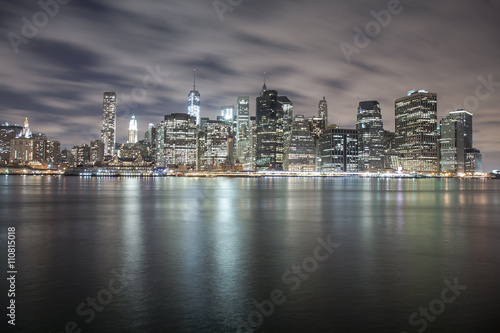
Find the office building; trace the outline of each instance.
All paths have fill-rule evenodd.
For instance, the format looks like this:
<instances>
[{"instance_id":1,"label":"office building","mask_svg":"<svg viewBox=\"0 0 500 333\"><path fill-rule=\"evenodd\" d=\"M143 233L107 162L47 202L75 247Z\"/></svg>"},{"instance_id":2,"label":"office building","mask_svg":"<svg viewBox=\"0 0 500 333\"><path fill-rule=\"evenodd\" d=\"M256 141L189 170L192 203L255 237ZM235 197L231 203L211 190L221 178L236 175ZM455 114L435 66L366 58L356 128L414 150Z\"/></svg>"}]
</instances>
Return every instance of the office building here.
<instances>
[{"instance_id":1,"label":"office building","mask_svg":"<svg viewBox=\"0 0 500 333\"><path fill-rule=\"evenodd\" d=\"M406 96L395 100L395 151L401 155L401 166L404 172L410 172L435 173L438 171L438 157L437 144L438 140L437 123L437 95L423 90L416 91L412 90Z\"/></svg>"},{"instance_id":2,"label":"office building","mask_svg":"<svg viewBox=\"0 0 500 333\"><path fill-rule=\"evenodd\" d=\"M16 138L10 140L10 155L9 157L10 161L17 163L42 163L53 164L57 163L60 150L60 143L57 141L49 140L45 134L39 133L33 134L32 132L27 118L26 118L22 129Z\"/></svg>"},{"instance_id":3,"label":"office building","mask_svg":"<svg viewBox=\"0 0 500 333\"><path fill-rule=\"evenodd\" d=\"M94 140L90 142L90 162L94 164L103 162L104 158L104 143L100 140Z\"/></svg>"},{"instance_id":4,"label":"office building","mask_svg":"<svg viewBox=\"0 0 500 333\"><path fill-rule=\"evenodd\" d=\"M311 172L315 171L316 159L316 149L315 142L311 134L307 120L302 114L295 116L291 132L285 170L295 172Z\"/></svg>"},{"instance_id":5,"label":"office building","mask_svg":"<svg viewBox=\"0 0 500 333\"><path fill-rule=\"evenodd\" d=\"M318 146L318 171L323 172L348 172L358 172L358 134L356 129L343 129L333 126L329 126L324 132L319 139Z\"/></svg>"},{"instance_id":6,"label":"office building","mask_svg":"<svg viewBox=\"0 0 500 333\"><path fill-rule=\"evenodd\" d=\"M318 117L324 120L324 128L325 130L328 125L328 107L327 102L325 97L324 96L322 100L320 100L318 107Z\"/></svg>"},{"instance_id":7,"label":"office building","mask_svg":"<svg viewBox=\"0 0 500 333\"><path fill-rule=\"evenodd\" d=\"M137 121L135 117L135 115L133 115L129 123L128 136L128 143L130 144L134 144L138 142L138 126Z\"/></svg>"},{"instance_id":8,"label":"office building","mask_svg":"<svg viewBox=\"0 0 500 333\"><path fill-rule=\"evenodd\" d=\"M23 131L23 127L19 125L15 124L3 123L5 124L0 124L0 165L7 164L10 158L10 141L15 138L19 136Z\"/></svg>"},{"instance_id":9,"label":"office building","mask_svg":"<svg viewBox=\"0 0 500 333\"><path fill-rule=\"evenodd\" d=\"M104 156L112 156L115 154L116 136L116 105L117 101L115 92L104 92L103 97L103 110L102 119L101 136L101 140L104 145Z\"/></svg>"},{"instance_id":10,"label":"office building","mask_svg":"<svg viewBox=\"0 0 500 333\"><path fill-rule=\"evenodd\" d=\"M249 162L248 159L250 157L251 141L251 127L249 111L249 96L238 96L237 101L237 120L236 135L235 139L236 143L236 158L243 166L245 169L245 165Z\"/></svg>"},{"instance_id":11,"label":"office building","mask_svg":"<svg viewBox=\"0 0 500 333\"><path fill-rule=\"evenodd\" d=\"M359 103L356 126L358 133L358 155L359 171L378 171L384 169L384 132L380 106L379 101L364 101Z\"/></svg>"},{"instance_id":12,"label":"office building","mask_svg":"<svg viewBox=\"0 0 500 333\"><path fill-rule=\"evenodd\" d=\"M196 124L197 119L193 116L181 113L173 113L173 114L165 116L164 121L165 128L164 141L164 153L165 162L168 167L186 169L195 169L197 161L197 144L198 128Z\"/></svg>"},{"instance_id":13,"label":"office building","mask_svg":"<svg viewBox=\"0 0 500 333\"><path fill-rule=\"evenodd\" d=\"M260 95L256 100L256 117L257 123L256 134L257 138L256 147L256 166L257 170L283 170L284 156L284 150L291 127L291 118L293 114L293 105L289 99L285 96L278 96L277 90L267 90L265 83Z\"/></svg>"},{"instance_id":14,"label":"office building","mask_svg":"<svg viewBox=\"0 0 500 333\"><path fill-rule=\"evenodd\" d=\"M152 130L152 155L155 161L156 167L166 167L165 143L165 134L166 128L165 123L166 122L162 121L156 125Z\"/></svg>"},{"instance_id":15,"label":"office building","mask_svg":"<svg viewBox=\"0 0 500 333\"><path fill-rule=\"evenodd\" d=\"M205 124L202 132L199 133L198 138L199 155L198 168L200 170L215 170L219 167L224 166L228 166L231 164L230 155L231 145L233 144L231 138L231 125L223 121L213 121L209 120Z\"/></svg>"},{"instance_id":16,"label":"office building","mask_svg":"<svg viewBox=\"0 0 500 333\"><path fill-rule=\"evenodd\" d=\"M188 95L188 112L187 110L188 115L194 117L195 119L195 123L197 126L201 126L201 119L200 98L200 94L196 89L196 70L195 68L194 73L193 89Z\"/></svg>"},{"instance_id":17,"label":"office building","mask_svg":"<svg viewBox=\"0 0 500 333\"><path fill-rule=\"evenodd\" d=\"M481 166L482 158L479 150L473 148L473 114L462 109L450 112L448 116L442 119L440 123L439 155L440 169L440 173L460 174L467 173L471 174L483 172Z\"/></svg>"}]
</instances>

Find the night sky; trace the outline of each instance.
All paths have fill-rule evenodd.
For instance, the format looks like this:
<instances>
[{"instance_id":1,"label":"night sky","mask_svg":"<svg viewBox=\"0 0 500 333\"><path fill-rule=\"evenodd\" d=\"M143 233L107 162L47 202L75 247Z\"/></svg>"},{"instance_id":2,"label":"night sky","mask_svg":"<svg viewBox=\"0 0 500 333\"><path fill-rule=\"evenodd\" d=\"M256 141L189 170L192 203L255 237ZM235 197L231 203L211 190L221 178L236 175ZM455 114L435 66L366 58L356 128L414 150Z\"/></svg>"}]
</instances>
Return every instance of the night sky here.
<instances>
[{"instance_id":1,"label":"night sky","mask_svg":"<svg viewBox=\"0 0 500 333\"><path fill-rule=\"evenodd\" d=\"M438 120L447 115L449 111L462 107L474 113L474 146L483 152L483 170L500 169L499 131L500 125L500 44L497 36L500 31L500 0L401 0L398 7L388 6L395 1L269 0L232 0L233 7L225 0L218 2L227 5L225 13L215 9L213 0L146 1L130 0L61 0L56 14L53 5L48 8L52 15L43 15L38 1L3 0L0 4L0 122L21 123L28 117L33 131L45 133L49 138L60 141L63 148L99 139L103 91L116 91L118 101L117 142L125 142L129 118L134 114L138 118L141 139L149 123L159 123L165 114L186 112L188 92L192 89L193 69L197 70L197 89L200 93L202 117L216 118L222 105L235 105L237 95L249 95L251 99L251 115L255 115L255 98L260 92L265 71L267 87L289 97L294 104L294 114L316 115L319 100L325 95L329 108L329 122L347 128L354 128L358 103L363 100L380 100L385 129L394 131L394 99L404 96L411 89L424 89L438 94ZM357 48L348 63L340 45L355 47L356 30L368 28L371 36L368 41L358 38ZM376 20L371 12L388 11L393 10L390 20L383 16L383 25L368 22ZM150 71L158 71L157 81L147 77ZM28 28L35 20L38 32ZM483 82L493 81L488 87L479 87Z\"/></svg>"}]
</instances>

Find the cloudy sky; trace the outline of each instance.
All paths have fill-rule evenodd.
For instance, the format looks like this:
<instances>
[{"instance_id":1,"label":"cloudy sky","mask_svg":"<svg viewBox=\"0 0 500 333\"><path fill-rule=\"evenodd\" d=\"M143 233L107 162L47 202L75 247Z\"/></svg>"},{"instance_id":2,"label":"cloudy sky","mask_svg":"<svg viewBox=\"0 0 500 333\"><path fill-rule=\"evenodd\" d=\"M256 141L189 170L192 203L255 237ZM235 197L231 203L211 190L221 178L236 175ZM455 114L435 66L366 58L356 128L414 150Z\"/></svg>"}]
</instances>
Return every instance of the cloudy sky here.
<instances>
[{"instance_id":1,"label":"cloudy sky","mask_svg":"<svg viewBox=\"0 0 500 333\"><path fill-rule=\"evenodd\" d=\"M325 95L329 106L329 122L348 128L354 128L358 103L363 100L378 100L381 104L385 129L394 130L394 99L404 96L410 89L425 89L438 94L438 118L443 118L449 111L462 107L474 113L474 146L482 151L484 170L500 169L499 129L500 125L500 44L497 39L500 28L500 0L401 0L399 6L393 6L394 1L364 0L219 0L215 9L214 0L57 0L45 0L45 12L38 1L2 0L0 7L0 122L21 123L28 117L33 131L44 133L67 148L99 137L103 91L116 91L118 101L117 140L125 142L129 118L135 113L142 133L148 123L159 123L165 114L186 112L187 96L192 87L193 68L197 68L197 90L201 92L202 116L217 117L221 105L234 105L238 95L250 95L251 113L255 114L255 98L262 88L263 72L267 73L267 86L290 98L294 105L294 114L316 115L319 100ZM357 31L368 33L369 37L361 37ZM382 13L377 24L374 13Z\"/></svg>"}]
</instances>

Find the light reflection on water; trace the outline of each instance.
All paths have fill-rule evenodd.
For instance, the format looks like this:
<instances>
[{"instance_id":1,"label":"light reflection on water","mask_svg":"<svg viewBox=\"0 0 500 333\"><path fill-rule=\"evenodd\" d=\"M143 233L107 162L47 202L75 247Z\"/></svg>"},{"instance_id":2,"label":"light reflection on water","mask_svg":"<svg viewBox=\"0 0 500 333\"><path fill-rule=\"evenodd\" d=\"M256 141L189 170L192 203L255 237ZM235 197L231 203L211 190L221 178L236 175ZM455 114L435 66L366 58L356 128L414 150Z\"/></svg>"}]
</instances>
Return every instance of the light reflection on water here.
<instances>
[{"instance_id":1,"label":"light reflection on water","mask_svg":"<svg viewBox=\"0 0 500 333\"><path fill-rule=\"evenodd\" d=\"M341 179L190 179L186 178L128 179L21 177L0 177L1 223L17 227L19 271L19 329L26 331L62 331L67 321L74 320L86 332L230 332L255 309L252 301L268 299L272 289L282 289L288 299L259 327L262 332L358 332L417 331L407 322L411 313L438 297L445 279L457 278L470 287L428 329L434 332L461 331L487 331L498 317L494 310L499 294L496 282L500 272L500 226L499 221L500 182L483 180ZM293 292L282 280L283 273L312 254L317 238L329 236L343 245ZM131 277L128 287L88 324L74 312L77 305L106 286L113 277L111 271L124 269Z\"/></svg>"}]
</instances>

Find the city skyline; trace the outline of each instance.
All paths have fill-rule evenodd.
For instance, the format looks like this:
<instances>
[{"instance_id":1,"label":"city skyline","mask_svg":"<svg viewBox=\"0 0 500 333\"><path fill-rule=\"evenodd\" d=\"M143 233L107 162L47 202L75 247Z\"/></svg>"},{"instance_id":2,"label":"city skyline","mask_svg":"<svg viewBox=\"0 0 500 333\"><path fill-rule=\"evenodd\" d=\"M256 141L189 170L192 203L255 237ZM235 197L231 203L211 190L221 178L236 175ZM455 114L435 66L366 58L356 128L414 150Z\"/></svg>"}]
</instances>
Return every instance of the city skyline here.
<instances>
[{"instance_id":1,"label":"city skyline","mask_svg":"<svg viewBox=\"0 0 500 333\"><path fill-rule=\"evenodd\" d=\"M377 20L373 14L388 10L388 1L342 3L263 1L245 2L224 13L222 22L211 1L188 4L178 1L156 3L108 2L92 1L85 4L74 2L59 6L58 12L26 43L19 44L17 55L7 35L11 32L22 35L23 17L31 19L41 8L37 3L20 2L0 5L2 19L1 32L5 37L0 44L3 61L0 65L2 80L0 87L2 122L21 123L28 116L34 130L61 142L62 148L99 138L103 91L115 91L117 95L117 142L126 142L128 123L133 113L139 121L139 140L151 122L156 123L168 114L186 112L186 96L192 87L192 70L197 69L197 89L201 95L201 117L216 118L222 105L235 105L238 96L250 96L250 115L255 116L255 99L262 84L262 73L267 72L267 86L290 98L294 106L294 114L316 116L318 100L325 96L329 104L329 123L348 128L355 127L357 107L360 101L379 100L385 129L394 131L394 101L413 89L424 89L438 94L437 119L441 120L451 111L461 107L474 114L474 146L481 150L484 170L498 169L500 158L495 127L500 122L497 106L500 102L499 76L495 65L500 49L490 33L498 30L500 7L495 1L441 3L401 1L400 12L395 11L385 27L380 24L380 32L347 61L340 44L355 45L356 27L364 28ZM143 86L145 76L156 73L158 81L151 79ZM126 17L127 25L119 21ZM464 102L476 107L469 109Z\"/></svg>"}]
</instances>

